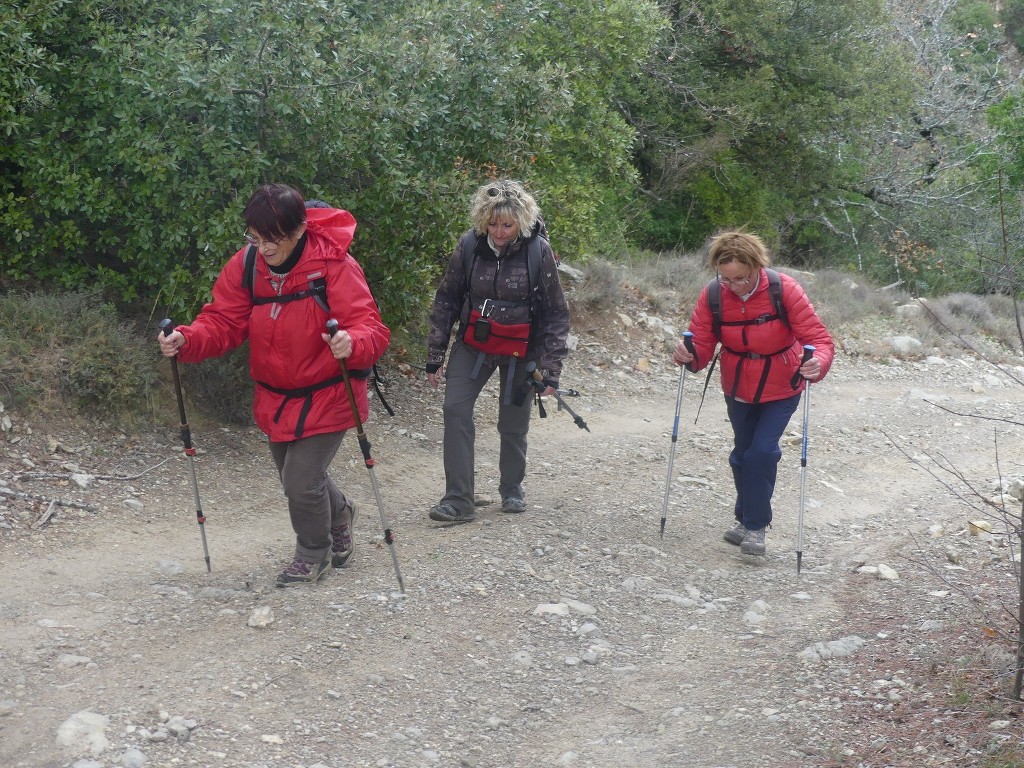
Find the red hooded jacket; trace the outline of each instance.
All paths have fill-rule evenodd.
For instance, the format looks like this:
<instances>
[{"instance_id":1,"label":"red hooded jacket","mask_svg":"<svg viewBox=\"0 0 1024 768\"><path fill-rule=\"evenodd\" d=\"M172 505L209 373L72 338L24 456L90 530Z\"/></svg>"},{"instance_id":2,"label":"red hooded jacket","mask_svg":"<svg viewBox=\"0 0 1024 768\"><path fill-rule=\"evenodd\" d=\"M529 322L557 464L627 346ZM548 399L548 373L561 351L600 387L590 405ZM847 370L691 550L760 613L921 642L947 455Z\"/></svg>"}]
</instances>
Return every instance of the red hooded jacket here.
<instances>
[{"instance_id":1,"label":"red hooded jacket","mask_svg":"<svg viewBox=\"0 0 1024 768\"><path fill-rule=\"evenodd\" d=\"M754 293L745 301L725 286L721 287L721 318L720 339L715 336L706 285L692 313L690 324L696 358L687 368L694 371L705 368L712 360L716 344L721 341L721 383L725 394L746 402L769 402L794 396L805 388L807 382L800 377L795 388L791 380L801 364L804 345L813 345L821 367L820 381L829 371L834 355L834 342L815 311L801 285L789 275L780 273L783 302L790 326L778 318L755 324L727 325L775 315L765 271L761 268Z\"/></svg>"},{"instance_id":2,"label":"red hooded jacket","mask_svg":"<svg viewBox=\"0 0 1024 768\"><path fill-rule=\"evenodd\" d=\"M346 361L349 370L369 369L387 349L391 331L383 324L360 265L347 253L357 225L353 215L341 209L307 209L306 245L298 262L289 272L279 294L271 286L269 269L262 257L256 255L253 291L257 297L292 294L309 289L311 281L324 277L330 316L312 297L289 302L254 305L250 291L243 279L245 247L236 253L223 268L214 285L212 302L206 304L190 326L177 326L187 342L178 350L181 362L196 362L228 352L248 339L250 375L257 383L253 407L256 424L273 442L294 441L304 409L308 409L302 424L301 437L344 430L356 426L344 384L339 382L307 394L289 397L259 384L290 391L314 387L340 375L340 366L321 336L327 320L333 317L352 338L352 354ZM368 419L367 380L351 378L361 420Z\"/></svg>"}]
</instances>

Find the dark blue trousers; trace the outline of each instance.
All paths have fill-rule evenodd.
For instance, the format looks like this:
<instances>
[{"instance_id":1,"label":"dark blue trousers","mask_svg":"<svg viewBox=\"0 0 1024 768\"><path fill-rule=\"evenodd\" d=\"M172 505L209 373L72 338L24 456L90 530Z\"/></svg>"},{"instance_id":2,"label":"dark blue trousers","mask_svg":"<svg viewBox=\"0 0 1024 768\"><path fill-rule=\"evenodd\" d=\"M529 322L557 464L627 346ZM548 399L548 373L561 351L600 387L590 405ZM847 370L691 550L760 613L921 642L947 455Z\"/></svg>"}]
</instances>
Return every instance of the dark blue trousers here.
<instances>
[{"instance_id":1,"label":"dark blue trousers","mask_svg":"<svg viewBox=\"0 0 1024 768\"><path fill-rule=\"evenodd\" d=\"M761 530L772 522L771 500L774 492L778 463L781 457L780 439L799 403L800 394L789 398L765 403L753 404L726 397L727 412L734 432L734 446L729 458L736 490L735 518L749 530Z\"/></svg>"}]
</instances>

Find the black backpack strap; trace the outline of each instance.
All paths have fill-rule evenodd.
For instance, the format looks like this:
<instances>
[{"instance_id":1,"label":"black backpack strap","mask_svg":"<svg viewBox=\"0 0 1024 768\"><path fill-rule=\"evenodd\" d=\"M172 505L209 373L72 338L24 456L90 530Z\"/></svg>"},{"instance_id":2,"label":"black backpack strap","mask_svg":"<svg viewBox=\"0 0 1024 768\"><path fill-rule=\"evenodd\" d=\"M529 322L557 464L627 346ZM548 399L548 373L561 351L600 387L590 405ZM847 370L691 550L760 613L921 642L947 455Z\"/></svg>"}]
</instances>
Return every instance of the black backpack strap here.
<instances>
[{"instance_id":1,"label":"black backpack strap","mask_svg":"<svg viewBox=\"0 0 1024 768\"><path fill-rule=\"evenodd\" d=\"M784 304L781 280L778 273L770 268L765 268L768 281L768 287L771 302L777 316L785 325L789 327L788 315ZM721 286L715 278L709 282L707 290L707 300L712 316L712 326L714 335L719 336L721 324ZM733 324L745 324L751 321L743 321L743 323L730 323Z\"/></svg>"},{"instance_id":2,"label":"black backpack strap","mask_svg":"<svg viewBox=\"0 0 1024 768\"><path fill-rule=\"evenodd\" d=\"M377 364L375 362L372 367L372 383L377 396L389 416L394 416L395 412L385 399L380 387L380 384L388 385L380 374Z\"/></svg>"},{"instance_id":3,"label":"black backpack strap","mask_svg":"<svg viewBox=\"0 0 1024 768\"><path fill-rule=\"evenodd\" d=\"M712 317L712 327L713 333L716 338L720 338L721 324L721 285L717 279L712 279L707 286L706 298Z\"/></svg>"},{"instance_id":4,"label":"black backpack strap","mask_svg":"<svg viewBox=\"0 0 1024 768\"><path fill-rule=\"evenodd\" d=\"M774 270L770 268L764 268L768 279L768 284L770 297L772 304L779 319L788 327L790 327L787 312L784 304L781 280L778 273Z\"/></svg>"},{"instance_id":5,"label":"black backpack strap","mask_svg":"<svg viewBox=\"0 0 1024 768\"><path fill-rule=\"evenodd\" d=\"M468 294L470 290L472 272L475 266L476 258L475 248L476 240L475 231L470 231L461 237L458 246L462 259L465 281L465 292Z\"/></svg>"},{"instance_id":6,"label":"black backpack strap","mask_svg":"<svg viewBox=\"0 0 1024 768\"><path fill-rule=\"evenodd\" d=\"M527 244L528 273L529 287L531 294L535 291L539 290L540 285L539 281L539 277L542 264L543 254L541 236L537 235Z\"/></svg>"},{"instance_id":7,"label":"black backpack strap","mask_svg":"<svg viewBox=\"0 0 1024 768\"><path fill-rule=\"evenodd\" d=\"M301 291L279 296L271 296L259 297L253 296L252 300L254 305L261 305L277 303L283 304L308 298L312 298L325 313L330 314L330 309L326 299L326 280L321 278L310 281L309 287Z\"/></svg>"},{"instance_id":8,"label":"black backpack strap","mask_svg":"<svg viewBox=\"0 0 1024 768\"><path fill-rule=\"evenodd\" d=\"M266 389L284 397L273 419L274 423L278 422L286 404L290 399L303 398L303 405L296 425L295 438L302 438L305 422L312 405L314 393L327 388L344 382L344 378L341 374L312 386L292 389L279 388L260 381L254 382ZM355 372L351 372L353 376Z\"/></svg>"},{"instance_id":9,"label":"black backpack strap","mask_svg":"<svg viewBox=\"0 0 1024 768\"><path fill-rule=\"evenodd\" d=\"M709 366L697 411L695 415L694 424L696 424L704 401L711 377L721 353L721 349L719 349L713 357Z\"/></svg>"},{"instance_id":10,"label":"black backpack strap","mask_svg":"<svg viewBox=\"0 0 1024 768\"><path fill-rule=\"evenodd\" d=\"M245 252L243 264L242 287L249 292L250 296L254 296L254 284L255 264L257 251L257 247L250 244Z\"/></svg>"},{"instance_id":11,"label":"black backpack strap","mask_svg":"<svg viewBox=\"0 0 1024 768\"><path fill-rule=\"evenodd\" d=\"M242 286L248 291L254 305L262 305L276 303L286 303L312 297L325 313L330 313L330 308L327 299L326 277L318 278L310 281L306 290L280 296L266 297L256 297L255 292L255 278L257 247L250 244L245 252L243 264Z\"/></svg>"}]
</instances>

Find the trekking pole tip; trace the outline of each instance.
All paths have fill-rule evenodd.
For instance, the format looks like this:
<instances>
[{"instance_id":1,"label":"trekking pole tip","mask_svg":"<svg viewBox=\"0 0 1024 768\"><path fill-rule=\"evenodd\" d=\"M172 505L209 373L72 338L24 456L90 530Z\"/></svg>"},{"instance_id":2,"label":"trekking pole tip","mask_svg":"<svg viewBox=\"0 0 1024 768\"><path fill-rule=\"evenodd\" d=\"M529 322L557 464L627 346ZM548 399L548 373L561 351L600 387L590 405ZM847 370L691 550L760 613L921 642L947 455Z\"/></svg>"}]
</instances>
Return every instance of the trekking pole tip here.
<instances>
[{"instance_id":1,"label":"trekking pole tip","mask_svg":"<svg viewBox=\"0 0 1024 768\"><path fill-rule=\"evenodd\" d=\"M799 575L801 571L802 551L797 551L797 571L798 575Z\"/></svg>"}]
</instances>

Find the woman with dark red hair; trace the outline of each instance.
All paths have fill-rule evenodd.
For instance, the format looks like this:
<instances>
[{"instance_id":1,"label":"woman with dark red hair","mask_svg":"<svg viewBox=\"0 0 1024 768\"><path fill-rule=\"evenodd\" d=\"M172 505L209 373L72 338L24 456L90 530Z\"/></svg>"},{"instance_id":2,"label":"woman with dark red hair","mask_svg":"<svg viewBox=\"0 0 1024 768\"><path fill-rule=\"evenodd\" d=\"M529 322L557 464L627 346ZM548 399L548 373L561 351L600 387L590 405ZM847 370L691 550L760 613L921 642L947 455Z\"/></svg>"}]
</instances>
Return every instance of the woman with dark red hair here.
<instances>
[{"instance_id":1,"label":"woman with dark red hair","mask_svg":"<svg viewBox=\"0 0 1024 768\"><path fill-rule=\"evenodd\" d=\"M214 283L212 299L192 322L158 338L163 354L191 363L222 355L248 340L250 373L255 382L254 415L258 427L268 435L270 451L286 496L297 546L291 564L276 578L278 587L317 581L332 566L345 567L353 551L352 527L357 508L336 486L327 472L345 433L355 422L337 361L346 360L361 420L368 418L366 379L359 371L371 368L388 346L391 332L383 323L360 266L348 253L357 223L348 211L326 207L307 207L301 192L285 184L266 184L251 195L244 213L247 243L227 263ZM340 329L332 338L323 331L327 319L337 319Z\"/></svg>"}]
</instances>

